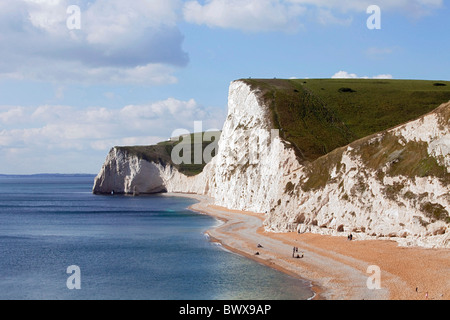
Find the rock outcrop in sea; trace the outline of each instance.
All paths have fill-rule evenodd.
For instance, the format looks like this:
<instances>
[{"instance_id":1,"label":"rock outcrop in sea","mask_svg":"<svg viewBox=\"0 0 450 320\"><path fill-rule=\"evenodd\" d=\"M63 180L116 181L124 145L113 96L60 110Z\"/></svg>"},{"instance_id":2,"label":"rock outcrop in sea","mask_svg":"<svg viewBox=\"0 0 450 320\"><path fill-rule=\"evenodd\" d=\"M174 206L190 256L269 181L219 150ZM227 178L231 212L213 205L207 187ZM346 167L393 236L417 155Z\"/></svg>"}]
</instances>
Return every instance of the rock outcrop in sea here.
<instances>
[{"instance_id":1,"label":"rock outcrop in sea","mask_svg":"<svg viewBox=\"0 0 450 320\"><path fill-rule=\"evenodd\" d=\"M228 115L222 131L217 154L204 168L200 174L192 176L185 175L169 162L148 160L118 147L112 148L94 184L93 192L97 194L143 194L165 192L177 192L207 195L214 199L216 205L232 209L256 212L265 215L265 230L275 232L309 232L330 235L346 235L351 233L354 239L388 239L397 241L399 245L450 248L450 102L443 104L433 111L415 120L352 142L312 161L301 161L292 144L280 136L273 123L270 110L258 90L253 88L245 81L240 80L230 83ZM427 175L420 174L422 167L427 169Z\"/></svg>"}]
</instances>

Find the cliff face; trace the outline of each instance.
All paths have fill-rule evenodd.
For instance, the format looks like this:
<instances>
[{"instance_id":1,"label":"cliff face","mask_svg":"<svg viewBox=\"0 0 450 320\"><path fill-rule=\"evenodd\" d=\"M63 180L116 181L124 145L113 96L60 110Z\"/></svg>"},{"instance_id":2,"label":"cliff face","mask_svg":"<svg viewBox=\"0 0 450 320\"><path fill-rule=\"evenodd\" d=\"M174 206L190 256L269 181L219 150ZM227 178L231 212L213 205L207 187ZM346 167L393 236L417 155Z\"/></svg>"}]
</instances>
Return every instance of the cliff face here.
<instances>
[{"instance_id":1,"label":"cliff face","mask_svg":"<svg viewBox=\"0 0 450 320\"><path fill-rule=\"evenodd\" d=\"M435 247L450 247L450 197L449 193L450 159L450 102L417 120L354 142L347 146L339 148L311 162L301 161L290 143L281 138L274 126L270 108L265 105L260 92L242 81L235 81L230 85L229 98L229 113L222 132L218 153L199 175L188 178L171 165L146 161L119 149L113 148L95 182L93 193L141 193L176 192L204 194L215 199L216 204L228 208L258 212L266 215L265 226L267 230L277 232L295 231L328 234L346 234L352 232L355 238L392 238L405 245L417 245Z\"/></svg>"},{"instance_id":2,"label":"cliff face","mask_svg":"<svg viewBox=\"0 0 450 320\"><path fill-rule=\"evenodd\" d=\"M293 150L286 148L279 135L277 130L273 130L268 109L259 103L257 92L252 91L248 85L242 82L235 82L230 85L229 102L229 114L224 126L219 144L219 153L213 160L211 167L214 171L209 194L215 199L217 204L225 207L264 213L268 213L268 208L272 207L280 193L286 174L299 166Z\"/></svg>"},{"instance_id":3,"label":"cliff face","mask_svg":"<svg viewBox=\"0 0 450 320\"><path fill-rule=\"evenodd\" d=\"M285 192L280 199L279 205L273 207L266 223L267 228L274 231L296 230L300 232L313 232L325 234L336 234L340 232L352 233L358 238L392 238L405 245L450 247L449 226L450 197L449 188L449 151L450 125L449 121L450 103L443 105L433 112L419 119L398 127L355 142L346 147L338 149L289 176Z\"/></svg>"},{"instance_id":4,"label":"cliff face","mask_svg":"<svg viewBox=\"0 0 450 320\"><path fill-rule=\"evenodd\" d=\"M98 175L95 180L93 191L96 194L131 194L135 192L144 193L156 193L165 191L161 175L161 168L156 164L140 159L136 156L131 156L126 153L121 151L114 147L108 155L101 171Z\"/></svg>"},{"instance_id":5,"label":"cliff face","mask_svg":"<svg viewBox=\"0 0 450 320\"><path fill-rule=\"evenodd\" d=\"M119 148L116 147L111 149L101 170L94 182L93 193L98 194L150 194L166 192L178 192L202 194L206 193L205 188L204 173L191 177L189 177L181 173L174 167L170 165L152 162L142 159Z\"/></svg>"}]
</instances>

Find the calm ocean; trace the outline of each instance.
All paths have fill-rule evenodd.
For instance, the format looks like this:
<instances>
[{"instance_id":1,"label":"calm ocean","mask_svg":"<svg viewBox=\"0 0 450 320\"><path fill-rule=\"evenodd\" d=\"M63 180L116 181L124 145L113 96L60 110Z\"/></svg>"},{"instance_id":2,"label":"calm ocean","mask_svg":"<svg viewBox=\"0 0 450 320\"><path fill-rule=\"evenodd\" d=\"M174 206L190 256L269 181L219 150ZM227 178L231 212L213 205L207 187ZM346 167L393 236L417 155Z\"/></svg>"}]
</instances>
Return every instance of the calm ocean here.
<instances>
[{"instance_id":1,"label":"calm ocean","mask_svg":"<svg viewBox=\"0 0 450 320\"><path fill-rule=\"evenodd\" d=\"M0 299L31 299L35 300L50 299L78 300L83 299L109 300L114 299L155 300L305 300L313 295L307 283L225 250L209 241L203 233L218 223L214 218L196 213L185 209L195 201L187 198L153 196L128 197L122 196L94 196L91 192L94 176L50 176L0 177ZM81 285L81 289L68 290L67 279L73 275L67 272L67 268L74 265L79 267L79 272L74 274Z\"/></svg>"}]
</instances>

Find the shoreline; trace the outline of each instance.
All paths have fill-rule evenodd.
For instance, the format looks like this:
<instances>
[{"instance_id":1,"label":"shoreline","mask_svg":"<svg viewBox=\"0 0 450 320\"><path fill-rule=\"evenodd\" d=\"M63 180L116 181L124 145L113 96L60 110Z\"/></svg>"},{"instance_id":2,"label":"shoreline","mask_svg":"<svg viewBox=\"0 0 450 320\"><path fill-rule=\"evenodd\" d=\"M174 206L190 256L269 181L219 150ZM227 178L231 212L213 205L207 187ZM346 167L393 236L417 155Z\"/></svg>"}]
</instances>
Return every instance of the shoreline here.
<instances>
[{"instance_id":1,"label":"shoreline","mask_svg":"<svg viewBox=\"0 0 450 320\"><path fill-rule=\"evenodd\" d=\"M313 295L306 300L324 300L320 293L324 290L312 281L303 277L297 273L282 267L272 261L269 261L256 255L250 251L229 244L224 237L216 234L216 232L229 226L230 222L230 216L225 212L234 213L230 210L214 206L211 202L211 198L207 196L187 193L164 193L160 195L171 197L182 197L197 200L198 202L186 208L198 213L210 216L222 222L222 223L205 232L208 237L210 242L214 243L218 243L225 249L257 262L268 267L284 273L296 279L303 281L309 285ZM213 210L208 206L213 206L219 210ZM256 251L262 249L255 246ZM262 221L261 217L256 217L259 219ZM254 215L258 215L253 213L252 213Z\"/></svg>"},{"instance_id":2,"label":"shoreline","mask_svg":"<svg viewBox=\"0 0 450 320\"><path fill-rule=\"evenodd\" d=\"M308 284L313 294L313 296L305 300L324 300L320 295L322 289L307 279L301 277L297 274L283 268L279 267L275 264L268 263L263 259L259 259L255 256L242 251L236 249L223 243L223 242L218 239L213 237L207 232L209 238L212 243L217 242L225 249L257 262L263 265L281 272L286 274L293 278L300 280Z\"/></svg>"},{"instance_id":3,"label":"shoreline","mask_svg":"<svg viewBox=\"0 0 450 320\"><path fill-rule=\"evenodd\" d=\"M228 209L213 205L211 198L203 195L180 193L166 193L165 196L184 197L199 201L192 205L188 209L214 217L223 223L206 232L212 241L218 242L226 249L309 283L314 294L312 300L450 300L450 249L428 249L417 247L399 247L396 242L387 240L365 240L349 241L344 237L313 234L275 233L266 232L263 227L264 215L255 213ZM381 269L381 289L370 290L367 285L372 274L367 272L373 264ZM293 247L299 247L299 253L304 255L302 259L292 258Z\"/></svg>"}]
</instances>

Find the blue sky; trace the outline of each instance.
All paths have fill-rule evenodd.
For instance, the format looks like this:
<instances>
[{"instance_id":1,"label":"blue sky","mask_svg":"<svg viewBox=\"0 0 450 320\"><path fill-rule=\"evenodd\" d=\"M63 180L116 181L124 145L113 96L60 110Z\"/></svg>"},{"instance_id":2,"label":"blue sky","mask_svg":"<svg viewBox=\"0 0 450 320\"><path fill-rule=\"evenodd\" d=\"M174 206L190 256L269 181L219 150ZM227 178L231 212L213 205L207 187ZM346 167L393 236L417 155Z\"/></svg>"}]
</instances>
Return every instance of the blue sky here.
<instances>
[{"instance_id":1,"label":"blue sky","mask_svg":"<svg viewBox=\"0 0 450 320\"><path fill-rule=\"evenodd\" d=\"M167 138L177 129L193 130L194 121L203 121L203 129L221 129L226 116L229 82L241 78L293 78L376 77L398 79L450 80L449 43L447 34L450 29L448 1L440 0L382 0L378 1L298 0L139 0L131 1L107 0L0 0L0 153L0 173L15 174L48 173L98 173L111 146L152 144ZM365 11L373 3L381 9L381 29L369 30L366 22L371 15ZM69 29L66 21L71 17L79 18L79 28ZM72 4L80 9L78 17L67 11Z\"/></svg>"}]
</instances>

